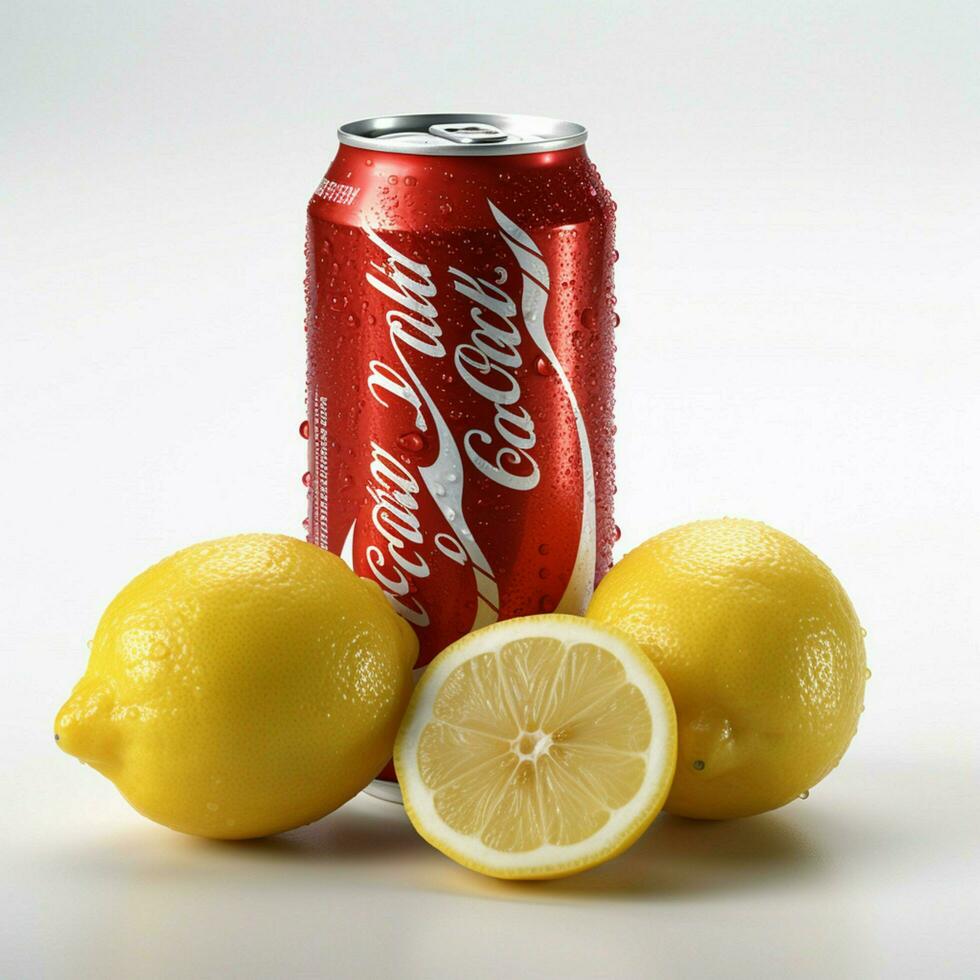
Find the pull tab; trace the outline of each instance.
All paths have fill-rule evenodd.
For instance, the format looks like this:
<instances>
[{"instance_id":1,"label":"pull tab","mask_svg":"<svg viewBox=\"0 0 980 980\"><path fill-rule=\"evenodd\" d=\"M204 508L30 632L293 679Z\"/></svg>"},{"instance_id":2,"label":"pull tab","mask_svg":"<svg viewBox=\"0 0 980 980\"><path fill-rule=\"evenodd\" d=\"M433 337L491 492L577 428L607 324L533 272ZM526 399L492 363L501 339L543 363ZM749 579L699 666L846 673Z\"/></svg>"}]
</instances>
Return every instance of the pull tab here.
<instances>
[{"instance_id":1,"label":"pull tab","mask_svg":"<svg viewBox=\"0 0 980 980\"><path fill-rule=\"evenodd\" d=\"M429 134L458 143L465 144L492 143L504 141L508 138L506 133L489 124L460 122L460 123L437 124L429 127Z\"/></svg>"}]
</instances>

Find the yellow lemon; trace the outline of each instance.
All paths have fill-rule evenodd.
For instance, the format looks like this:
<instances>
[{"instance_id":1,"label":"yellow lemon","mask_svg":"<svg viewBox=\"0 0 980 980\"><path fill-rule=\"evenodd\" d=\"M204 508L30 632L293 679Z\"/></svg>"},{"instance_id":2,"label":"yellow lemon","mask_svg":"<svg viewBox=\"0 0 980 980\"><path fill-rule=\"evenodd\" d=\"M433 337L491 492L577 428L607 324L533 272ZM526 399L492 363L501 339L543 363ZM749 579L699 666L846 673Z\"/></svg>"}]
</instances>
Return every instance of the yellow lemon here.
<instances>
[{"instance_id":1,"label":"yellow lemon","mask_svg":"<svg viewBox=\"0 0 980 980\"><path fill-rule=\"evenodd\" d=\"M428 666L412 698L395 745L395 762L407 813L421 835L442 852L472 870L500 878L554 878L585 870L621 853L641 835L660 810L669 788L676 758L676 722L667 687L642 650L625 636L579 617L556 614L515 619L488 626L453 643Z\"/></svg>"},{"instance_id":2,"label":"yellow lemon","mask_svg":"<svg viewBox=\"0 0 980 980\"><path fill-rule=\"evenodd\" d=\"M779 807L806 793L836 766L854 735L863 705L866 671L863 631L846 592L827 566L796 540L762 523L735 519L698 521L661 533L627 554L602 580L586 613L591 619L623 629L642 646L668 683L678 715L678 770L665 808L674 814L699 818L743 817Z\"/></svg>"},{"instance_id":3,"label":"yellow lemon","mask_svg":"<svg viewBox=\"0 0 980 980\"><path fill-rule=\"evenodd\" d=\"M140 813L177 831L215 838L254 838L304 825L330 812L364 787L389 758L398 724L410 694L417 641L410 627L393 612L377 586L357 577L339 558L303 541L279 535L247 534L199 544L172 555L135 578L110 604L98 625L86 673L55 720L55 736L60 747L105 774Z\"/></svg>"}]
</instances>

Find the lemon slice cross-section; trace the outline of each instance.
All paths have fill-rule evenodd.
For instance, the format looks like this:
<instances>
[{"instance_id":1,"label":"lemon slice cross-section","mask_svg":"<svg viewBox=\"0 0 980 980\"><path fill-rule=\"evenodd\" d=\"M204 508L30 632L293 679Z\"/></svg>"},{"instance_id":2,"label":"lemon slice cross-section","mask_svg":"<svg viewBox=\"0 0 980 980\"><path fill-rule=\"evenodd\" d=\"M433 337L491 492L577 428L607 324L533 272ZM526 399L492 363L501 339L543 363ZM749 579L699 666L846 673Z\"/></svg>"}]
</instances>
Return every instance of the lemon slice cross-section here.
<instances>
[{"instance_id":1,"label":"lemon slice cross-section","mask_svg":"<svg viewBox=\"0 0 980 980\"><path fill-rule=\"evenodd\" d=\"M499 878L554 878L585 870L621 853L643 833L663 806L674 774L677 746L675 712L665 683L643 650L623 634L578 617L553 614L504 621L465 636L444 650L427 668L414 693L395 744L395 764L407 813L419 833L435 847L467 868Z\"/></svg>"}]
</instances>

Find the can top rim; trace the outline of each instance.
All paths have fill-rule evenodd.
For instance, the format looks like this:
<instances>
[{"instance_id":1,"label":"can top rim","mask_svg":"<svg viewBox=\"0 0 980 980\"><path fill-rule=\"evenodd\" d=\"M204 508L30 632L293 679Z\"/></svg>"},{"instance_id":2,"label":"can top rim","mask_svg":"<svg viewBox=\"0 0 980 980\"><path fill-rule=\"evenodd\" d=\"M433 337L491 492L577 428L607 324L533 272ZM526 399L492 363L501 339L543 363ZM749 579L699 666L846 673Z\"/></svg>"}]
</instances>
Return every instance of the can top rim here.
<instances>
[{"instance_id":1,"label":"can top rim","mask_svg":"<svg viewBox=\"0 0 980 980\"><path fill-rule=\"evenodd\" d=\"M580 146L587 141L587 129L578 123L540 116L485 113L420 113L365 118L346 123L337 130L339 143L381 153L445 156L492 156L537 153Z\"/></svg>"}]
</instances>

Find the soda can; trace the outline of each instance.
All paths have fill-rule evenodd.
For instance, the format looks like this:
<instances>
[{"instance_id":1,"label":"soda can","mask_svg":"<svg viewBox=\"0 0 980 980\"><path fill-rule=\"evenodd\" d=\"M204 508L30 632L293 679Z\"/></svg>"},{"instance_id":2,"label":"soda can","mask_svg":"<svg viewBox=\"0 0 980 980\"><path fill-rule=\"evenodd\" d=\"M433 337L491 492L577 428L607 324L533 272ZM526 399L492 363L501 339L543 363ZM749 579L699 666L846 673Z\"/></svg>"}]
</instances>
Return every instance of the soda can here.
<instances>
[{"instance_id":1,"label":"soda can","mask_svg":"<svg viewBox=\"0 0 980 980\"><path fill-rule=\"evenodd\" d=\"M338 152L308 206L307 248L308 452L308 540L345 558L358 574L376 583L420 638L419 670L460 635L502 619L543 612L583 613L598 578L609 568L616 531L613 521L614 467L613 445L615 204L585 150L586 130L579 124L523 115L435 114L377 117L341 126ZM390 767L368 792L398 799Z\"/></svg>"}]
</instances>

